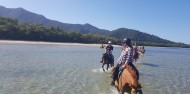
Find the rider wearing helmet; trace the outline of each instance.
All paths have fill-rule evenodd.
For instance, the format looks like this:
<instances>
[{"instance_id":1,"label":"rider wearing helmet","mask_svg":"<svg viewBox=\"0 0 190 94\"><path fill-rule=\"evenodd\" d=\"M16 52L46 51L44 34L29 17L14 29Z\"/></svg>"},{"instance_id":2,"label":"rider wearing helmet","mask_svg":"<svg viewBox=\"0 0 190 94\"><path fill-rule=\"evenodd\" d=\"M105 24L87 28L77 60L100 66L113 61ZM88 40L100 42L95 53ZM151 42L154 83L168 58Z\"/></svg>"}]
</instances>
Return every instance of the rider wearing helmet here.
<instances>
[{"instance_id":1,"label":"rider wearing helmet","mask_svg":"<svg viewBox=\"0 0 190 94\"><path fill-rule=\"evenodd\" d=\"M112 55L113 47L111 44L113 43L110 41L108 41L108 45L106 47L106 55L107 53L111 61L111 64L115 63L114 62L114 56ZM99 61L102 63L103 61L104 60ZM113 65L112 66L113 68Z\"/></svg>"},{"instance_id":2,"label":"rider wearing helmet","mask_svg":"<svg viewBox=\"0 0 190 94\"><path fill-rule=\"evenodd\" d=\"M132 64L133 60L133 47L131 45L131 40L129 38L125 38L127 39L124 39L122 51L120 56L117 61L118 64L117 65L114 71L113 72L112 76L113 80L112 79L111 85L114 85L115 80L119 77L118 76L119 72L123 72L122 71L126 66L130 66L130 70L136 71L135 72L137 76L137 80L139 76L139 75L138 71L134 65Z\"/></svg>"},{"instance_id":3,"label":"rider wearing helmet","mask_svg":"<svg viewBox=\"0 0 190 94\"><path fill-rule=\"evenodd\" d=\"M110 44L113 42L109 41L108 42L108 46L106 48L106 53L108 54L112 54L113 48L114 47Z\"/></svg>"}]
</instances>

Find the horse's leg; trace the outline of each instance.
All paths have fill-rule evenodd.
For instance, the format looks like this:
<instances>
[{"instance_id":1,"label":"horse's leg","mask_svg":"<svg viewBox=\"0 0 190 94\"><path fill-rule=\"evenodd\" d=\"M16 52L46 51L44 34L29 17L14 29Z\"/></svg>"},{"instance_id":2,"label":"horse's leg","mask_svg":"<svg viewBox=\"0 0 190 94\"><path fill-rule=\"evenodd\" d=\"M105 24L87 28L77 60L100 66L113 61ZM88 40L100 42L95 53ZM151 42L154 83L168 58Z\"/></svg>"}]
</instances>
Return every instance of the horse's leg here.
<instances>
[{"instance_id":1,"label":"horse's leg","mask_svg":"<svg viewBox=\"0 0 190 94\"><path fill-rule=\"evenodd\" d=\"M143 94L142 90L141 89L140 94Z\"/></svg>"},{"instance_id":2,"label":"horse's leg","mask_svg":"<svg viewBox=\"0 0 190 94\"><path fill-rule=\"evenodd\" d=\"M136 63L136 57L134 60L134 63Z\"/></svg>"},{"instance_id":3,"label":"horse's leg","mask_svg":"<svg viewBox=\"0 0 190 94\"><path fill-rule=\"evenodd\" d=\"M109 67L109 63L107 63L107 71Z\"/></svg>"},{"instance_id":4,"label":"horse's leg","mask_svg":"<svg viewBox=\"0 0 190 94\"><path fill-rule=\"evenodd\" d=\"M110 67L114 66L113 65L112 59L110 62Z\"/></svg>"},{"instance_id":5,"label":"horse's leg","mask_svg":"<svg viewBox=\"0 0 190 94\"><path fill-rule=\"evenodd\" d=\"M135 57L133 61L134 61L134 62L135 64L137 60L136 59Z\"/></svg>"},{"instance_id":6,"label":"horse's leg","mask_svg":"<svg viewBox=\"0 0 190 94\"><path fill-rule=\"evenodd\" d=\"M105 63L103 63L102 67L103 71L105 71L104 68Z\"/></svg>"},{"instance_id":7,"label":"horse's leg","mask_svg":"<svg viewBox=\"0 0 190 94\"><path fill-rule=\"evenodd\" d=\"M125 91L121 90L120 89L119 94L124 94L124 92Z\"/></svg>"},{"instance_id":8,"label":"horse's leg","mask_svg":"<svg viewBox=\"0 0 190 94\"><path fill-rule=\"evenodd\" d=\"M143 94L142 90L138 90L137 92L136 90L136 94Z\"/></svg>"},{"instance_id":9,"label":"horse's leg","mask_svg":"<svg viewBox=\"0 0 190 94\"><path fill-rule=\"evenodd\" d=\"M112 67L114 67L114 61L112 61L111 66Z\"/></svg>"},{"instance_id":10,"label":"horse's leg","mask_svg":"<svg viewBox=\"0 0 190 94\"><path fill-rule=\"evenodd\" d=\"M115 56L111 55L111 67L114 67L114 57Z\"/></svg>"}]
</instances>

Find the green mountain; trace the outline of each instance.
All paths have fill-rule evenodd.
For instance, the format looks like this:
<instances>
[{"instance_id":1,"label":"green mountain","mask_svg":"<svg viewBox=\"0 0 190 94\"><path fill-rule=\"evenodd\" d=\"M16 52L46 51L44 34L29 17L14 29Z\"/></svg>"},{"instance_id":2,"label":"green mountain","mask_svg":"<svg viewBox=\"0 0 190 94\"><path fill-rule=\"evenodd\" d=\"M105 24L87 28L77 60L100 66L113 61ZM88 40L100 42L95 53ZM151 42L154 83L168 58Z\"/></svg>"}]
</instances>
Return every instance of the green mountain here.
<instances>
[{"instance_id":1,"label":"green mountain","mask_svg":"<svg viewBox=\"0 0 190 94\"><path fill-rule=\"evenodd\" d=\"M100 35L98 34L81 34L80 32L72 31L65 30L58 27L49 26L45 26L37 24L19 23L18 22L16 19L12 19L8 18L0 17L0 39L7 40L20 40L37 41L42 41L59 42L69 42L86 43L106 43L110 40L115 44L121 42L118 39L105 36Z\"/></svg>"},{"instance_id":2,"label":"green mountain","mask_svg":"<svg viewBox=\"0 0 190 94\"><path fill-rule=\"evenodd\" d=\"M30 12L22 8L8 8L1 6L0 7L0 17L5 17L17 19L20 23L24 23L41 24L47 26L57 26L65 29L66 30L79 31L84 34L87 33L101 33L101 34L106 32L110 32L108 30L100 29L87 23L82 25L80 24L72 24L64 23L57 21L48 19L42 15Z\"/></svg>"},{"instance_id":3,"label":"green mountain","mask_svg":"<svg viewBox=\"0 0 190 94\"><path fill-rule=\"evenodd\" d=\"M125 28L119 28L119 29L111 31L109 35L109 37L111 37L119 39L123 39L127 37L133 40L133 42L135 42L139 45L144 45L151 46L149 45L156 46L171 47L171 46L174 47L184 47L188 46L188 45L181 43L177 43L164 39L158 37L154 35L152 35L138 31L138 30L129 29Z\"/></svg>"},{"instance_id":4,"label":"green mountain","mask_svg":"<svg viewBox=\"0 0 190 94\"><path fill-rule=\"evenodd\" d=\"M52 31L65 31L69 32L74 31L78 32L76 35L78 34L79 35L83 36L83 38L87 40L84 40L78 39L81 40L81 41L70 39L75 37L71 36L68 34L70 37L66 42L76 42L93 43L106 43L106 41L111 40L113 40L115 44L120 44L117 42L120 42L125 38L127 37L132 39L132 41L137 43L139 45L157 46L182 47L188 47L190 46L183 43L177 43L164 39L158 37L154 35L152 35L138 31L138 30L129 29L125 28L121 28L111 31L103 29L100 29L94 26L87 23L87 24L80 25L82 24L72 24L64 23L57 21L48 19L42 15L30 12L22 8L6 8L2 6L0 6L0 17L6 17L10 18L17 19L15 23L19 22L18 23L16 26L17 28L14 27L14 29L21 31L23 32L21 33L26 33L28 34L28 32L22 31L22 29L24 26L27 27L34 28L34 27L38 28L40 27L45 31L47 28L47 30L56 29ZM34 39L36 38L32 37L29 39L25 38L21 38L17 35L12 34L13 33L15 32L11 31L12 36L12 37L4 35L6 36L2 36L2 34L1 35L0 39L14 39L16 38L12 38L17 36L16 40L17 39L26 40L32 40L55 41L59 41L64 42L66 41L65 40L61 40L60 36L54 35L60 38L58 39L60 40L56 40L58 38L54 37L56 39L54 40L53 38L52 40L40 38ZM93 39L90 41L86 41L89 39L84 38L85 35L85 37L89 36L93 36ZM29 34L33 34L34 32L39 30L27 30L31 32ZM41 36L40 34L39 36L44 37L43 34L48 32L42 32L40 31ZM4 26L1 26L0 30L4 30L3 27ZM24 35L22 36L31 36L31 35L22 34ZM32 27L28 25L32 24ZM10 34L10 30L5 32L9 32ZM0 31L1 34L2 32L3 31ZM78 33L80 32L80 34L79 34Z\"/></svg>"},{"instance_id":5,"label":"green mountain","mask_svg":"<svg viewBox=\"0 0 190 94\"><path fill-rule=\"evenodd\" d=\"M110 33L110 37L118 38L122 38L122 39L127 37L133 39L131 40L136 41L143 42L144 41L149 42L164 43L174 43L174 42L164 39L158 37L154 35L152 35L138 31L139 30L128 29L124 28L120 28L116 30L115 30Z\"/></svg>"}]
</instances>

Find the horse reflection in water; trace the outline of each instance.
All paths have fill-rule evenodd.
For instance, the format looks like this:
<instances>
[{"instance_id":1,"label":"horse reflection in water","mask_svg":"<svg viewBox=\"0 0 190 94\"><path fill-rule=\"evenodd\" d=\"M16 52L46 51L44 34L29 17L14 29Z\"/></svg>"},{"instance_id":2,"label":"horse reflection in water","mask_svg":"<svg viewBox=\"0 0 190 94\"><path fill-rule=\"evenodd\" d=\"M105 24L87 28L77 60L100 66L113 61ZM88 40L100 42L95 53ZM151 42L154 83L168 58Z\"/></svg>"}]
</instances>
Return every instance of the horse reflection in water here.
<instances>
[{"instance_id":1,"label":"horse reflection in water","mask_svg":"<svg viewBox=\"0 0 190 94\"><path fill-rule=\"evenodd\" d=\"M109 66L114 67L114 58L112 54L104 53L102 57L102 59L101 63L103 63L102 66L103 71L105 71L104 66L106 63L107 65L106 71L107 69L108 71Z\"/></svg>"},{"instance_id":2,"label":"horse reflection in water","mask_svg":"<svg viewBox=\"0 0 190 94\"><path fill-rule=\"evenodd\" d=\"M135 73L137 72L133 70L131 66L127 65L125 69L123 71L119 77L115 82L115 86L117 89L119 93L120 94L124 94L125 92L131 94L143 94L142 90L141 88L143 87L138 81L139 78L137 73ZM113 68L112 72L116 69L114 68Z\"/></svg>"}]
</instances>

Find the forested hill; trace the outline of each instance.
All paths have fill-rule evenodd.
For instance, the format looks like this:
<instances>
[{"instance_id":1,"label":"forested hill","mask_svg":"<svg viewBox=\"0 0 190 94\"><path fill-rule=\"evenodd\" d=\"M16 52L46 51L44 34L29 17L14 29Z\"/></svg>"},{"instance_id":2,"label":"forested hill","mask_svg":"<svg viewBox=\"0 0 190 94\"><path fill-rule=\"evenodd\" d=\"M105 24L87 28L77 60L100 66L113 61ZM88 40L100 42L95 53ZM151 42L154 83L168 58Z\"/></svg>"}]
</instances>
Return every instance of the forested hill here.
<instances>
[{"instance_id":1,"label":"forested hill","mask_svg":"<svg viewBox=\"0 0 190 94\"><path fill-rule=\"evenodd\" d=\"M121 43L123 38L126 36L130 37L132 40L136 40L132 42L134 43L135 42L140 45L158 46L181 47L190 47L190 45L189 45L178 43L171 42L166 40L166 43L162 42L162 39L157 42L151 41L145 41L146 37L147 37L146 34L142 35L143 38L138 40L138 38L136 39L135 37L141 36L141 33L135 34L133 35L134 32L130 33L125 32L126 29L112 31L109 36L106 36L98 34L81 34L80 32L72 31L65 30L59 27L50 26L46 26L35 24L24 23L20 24L16 19L12 19L8 18L0 17L0 39L11 40L21 40L40 41L61 42L68 42L87 43L108 43L106 42L110 40L114 43L112 44L117 44ZM156 38L160 39L158 37L155 37ZM122 32L120 31L125 30ZM122 33L117 33L120 32ZM111 36L113 37L108 37Z\"/></svg>"},{"instance_id":2,"label":"forested hill","mask_svg":"<svg viewBox=\"0 0 190 94\"><path fill-rule=\"evenodd\" d=\"M48 19L42 15L31 12L26 10L22 8L8 8L1 6L0 7L0 17L6 17L16 19L21 23L28 23L37 24L41 24L45 26L57 26L65 29L66 30L70 30L79 31L84 34L89 33L102 33L100 34L104 33L109 32L108 30L100 29L87 23L85 24L74 24L64 23L57 21Z\"/></svg>"},{"instance_id":3,"label":"forested hill","mask_svg":"<svg viewBox=\"0 0 190 94\"><path fill-rule=\"evenodd\" d=\"M17 21L16 19L12 19L8 18L0 17L0 39L7 40L21 40L38 41L42 41L59 42L69 42L86 43L108 43L106 42L110 40L115 44L120 43L121 41L121 40L114 38L109 37L100 35L98 34L82 34L79 32L75 31L71 31L65 30L59 27L49 26L45 26L37 24L23 23L22 24Z\"/></svg>"},{"instance_id":4,"label":"forested hill","mask_svg":"<svg viewBox=\"0 0 190 94\"><path fill-rule=\"evenodd\" d=\"M163 47L162 46L166 47L170 46L169 47L173 46L171 47L178 47L182 46L182 47L186 45L187 47L188 45L181 43L177 43L164 39L158 37L154 35L152 35L138 31L138 30L129 29L125 28L119 28L119 29L111 31L112 32L108 35L111 37L119 39L122 39L127 37L130 38L139 45L144 45L151 46L149 45L155 46L159 46Z\"/></svg>"},{"instance_id":5,"label":"forested hill","mask_svg":"<svg viewBox=\"0 0 190 94\"><path fill-rule=\"evenodd\" d=\"M122 28L115 30L111 32L110 36L112 37L119 38L123 38L128 37L132 39L134 41L145 41L150 42L165 43L173 43L173 42L159 38L159 37L145 33L135 30L131 29Z\"/></svg>"},{"instance_id":6,"label":"forested hill","mask_svg":"<svg viewBox=\"0 0 190 94\"><path fill-rule=\"evenodd\" d=\"M16 20L19 25L16 28L22 31L22 25L29 27L31 27L32 26L27 26L28 24L32 24L33 27L32 28L36 26L39 27L48 28L49 31L49 27L58 28L64 31L70 32L71 31L79 31L77 32L81 34L79 35L91 35L104 37L106 40L98 40L92 42L96 43L106 43L105 41L108 39L112 37L115 41L123 40L123 38L128 37L130 38L139 45L158 46L164 46L181 47L185 47L190 46L183 43L177 43L164 39L158 37L154 35L152 35L138 31L138 30L129 29L125 28L120 28L116 30L111 31L104 29L100 29L94 26L87 23L87 24L80 25L82 24L73 24L63 23L61 22L48 19L42 15L30 12L22 8L8 8L1 6L0 7L0 17L4 17L13 18L13 19L9 19L9 21L15 19L18 19ZM8 38L8 36L3 36L3 38ZM83 41L76 41L79 42L85 42ZM89 41L90 43L93 41ZM75 40L70 39L73 41ZM71 38L73 37L71 36L70 36ZM45 40L48 41L50 40ZM32 30L31 32L33 32ZM13 35L12 37L14 37ZM36 40L38 40L37 38ZM87 41L86 39L85 41ZM2 27L1 28L2 30ZM25 38L24 39L25 41Z\"/></svg>"}]
</instances>

